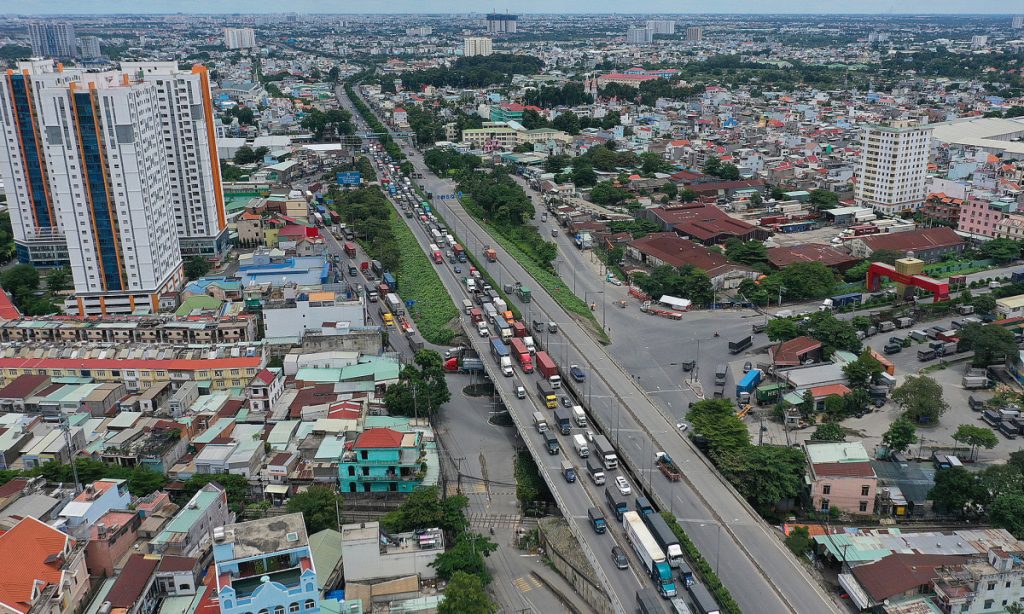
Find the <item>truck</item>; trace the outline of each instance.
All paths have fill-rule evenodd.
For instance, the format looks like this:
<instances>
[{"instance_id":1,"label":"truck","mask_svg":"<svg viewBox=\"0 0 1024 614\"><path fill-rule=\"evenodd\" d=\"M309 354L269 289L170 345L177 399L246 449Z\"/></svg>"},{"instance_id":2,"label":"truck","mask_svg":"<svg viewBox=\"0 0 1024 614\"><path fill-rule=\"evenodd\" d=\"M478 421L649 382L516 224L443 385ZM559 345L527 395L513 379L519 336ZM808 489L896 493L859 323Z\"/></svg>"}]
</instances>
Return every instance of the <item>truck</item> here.
<instances>
[{"instance_id":1,"label":"truck","mask_svg":"<svg viewBox=\"0 0 1024 614\"><path fill-rule=\"evenodd\" d=\"M655 540L665 554L669 566L673 568L679 568L685 563L682 549L679 541L669 527L664 519L658 514L652 513L643 516L642 518Z\"/></svg>"},{"instance_id":2,"label":"truck","mask_svg":"<svg viewBox=\"0 0 1024 614\"><path fill-rule=\"evenodd\" d=\"M606 470L612 470L618 468L618 462L617 455L614 448L605 435L598 435L593 438L594 449L597 455L601 460Z\"/></svg>"},{"instance_id":3,"label":"truck","mask_svg":"<svg viewBox=\"0 0 1024 614\"><path fill-rule=\"evenodd\" d=\"M511 325L514 336L519 339L525 339L529 335L528 330L523 322L517 321L513 321Z\"/></svg>"},{"instance_id":4,"label":"truck","mask_svg":"<svg viewBox=\"0 0 1024 614\"><path fill-rule=\"evenodd\" d=\"M666 599L672 597L677 593L673 575L664 553L637 512L626 512L622 515L627 540L633 548L643 565L646 572L655 583L659 594Z\"/></svg>"},{"instance_id":5,"label":"truck","mask_svg":"<svg viewBox=\"0 0 1024 614\"><path fill-rule=\"evenodd\" d=\"M667 453L660 451L655 454L656 459L655 461L658 468L668 480L675 482L680 480L682 476L682 473L678 466Z\"/></svg>"},{"instance_id":6,"label":"truck","mask_svg":"<svg viewBox=\"0 0 1024 614\"><path fill-rule=\"evenodd\" d=\"M560 450L558 440L552 431L548 430L543 433L547 450L549 454L554 455L558 454Z\"/></svg>"},{"instance_id":7,"label":"truck","mask_svg":"<svg viewBox=\"0 0 1024 614\"><path fill-rule=\"evenodd\" d=\"M584 410L581 406L575 405L572 408L573 417L576 425L582 428L586 427L588 424L587 416Z\"/></svg>"},{"instance_id":8,"label":"truck","mask_svg":"<svg viewBox=\"0 0 1024 614\"><path fill-rule=\"evenodd\" d=\"M395 316L399 316L404 315L404 305L396 293L388 293L385 297L385 303L388 310L391 313Z\"/></svg>"},{"instance_id":9,"label":"truck","mask_svg":"<svg viewBox=\"0 0 1024 614\"><path fill-rule=\"evenodd\" d=\"M606 483L606 478L603 467L599 461L592 457L588 457L586 463L587 469L590 476L595 485L602 485Z\"/></svg>"},{"instance_id":10,"label":"truck","mask_svg":"<svg viewBox=\"0 0 1024 614\"><path fill-rule=\"evenodd\" d=\"M542 351L538 351L535 356L536 369L545 377L552 388L561 388L561 379L556 365L547 352Z\"/></svg>"},{"instance_id":11,"label":"truck","mask_svg":"<svg viewBox=\"0 0 1024 614\"><path fill-rule=\"evenodd\" d=\"M670 309L660 307L650 301L644 301L640 307L641 311L650 315L653 315L675 320L681 320L683 316L683 313Z\"/></svg>"},{"instance_id":12,"label":"truck","mask_svg":"<svg viewBox=\"0 0 1024 614\"><path fill-rule=\"evenodd\" d=\"M488 262L492 262L492 263L497 261L497 254L495 249L486 245L483 251L484 255Z\"/></svg>"},{"instance_id":13,"label":"truck","mask_svg":"<svg viewBox=\"0 0 1024 614\"><path fill-rule=\"evenodd\" d=\"M383 283L387 284L388 288L392 291L397 292L398 290L397 280L391 272L385 271L382 276Z\"/></svg>"},{"instance_id":14,"label":"truck","mask_svg":"<svg viewBox=\"0 0 1024 614\"><path fill-rule=\"evenodd\" d=\"M752 345L752 335L747 335L747 336L736 341L730 341L728 344L729 352L732 354L737 354L751 347Z\"/></svg>"},{"instance_id":15,"label":"truck","mask_svg":"<svg viewBox=\"0 0 1024 614\"><path fill-rule=\"evenodd\" d=\"M435 245L431 245L431 253L434 264L439 265L443 264L443 256L441 250Z\"/></svg>"},{"instance_id":16,"label":"truck","mask_svg":"<svg viewBox=\"0 0 1024 614\"><path fill-rule=\"evenodd\" d=\"M607 530L607 525L605 516L599 508L595 507L588 508L588 514L592 527L597 534L604 534Z\"/></svg>"},{"instance_id":17,"label":"truck","mask_svg":"<svg viewBox=\"0 0 1024 614\"><path fill-rule=\"evenodd\" d=\"M702 584L697 581L686 587L699 614L720 614L720 608L709 590Z\"/></svg>"},{"instance_id":18,"label":"truck","mask_svg":"<svg viewBox=\"0 0 1024 614\"><path fill-rule=\"evenodd\" d=\"M758 405L764 405L776 402L785 392L788 388L786 384L782 383L777 383L758 387L755 393L756 401Z\"/></svg>"},{"instance_id":19,"label":"truck","mask_svg":"<svg viewBox=\"0 0 1024 614\"><path fill-rule=\"evenodd\" d=\"M356 257L356 245L352 242L346 242L343 247L346 256L351 259Z\"/></svg>"},{"instance_id":20,"label":"truck","mask_svg":"<svg viewBox=\"0 0 1024 614\"><path fill-rule=\"evenodd\" d=\"M593 240L591 234L588 232L584 232L577 234L574 238L574 242L577 248L581 250L591 249L593 245Z\"/></svg>"},{"instance_id":21,"label":"truck","mask_svg":"<svg viewBox=\"0 0 1024 614\"><path fill-rule=\"evenodd\" d=\"M558 400L556 395L543 380L537 382L537 388L539 397L541 401L547 408L552 409L556 408L558 405Z\"/></svg>"},{"instance_id":22,"label":"truck","mask_svg":"<svg viewBox=\"0 0 1024 614\"><path fill-rule=\"evenodd\" d=\"M446 372L455 373L480 373L484 371L484 367L483 362L474 350L465 349L456 355L452 356L446 360L443 366Z\"/></svg>"},{"instance_id":23,"label":"truck","mask_svg":"<svg viewBox=\"0 0 1024 614\"><path fill-rule=\"evenodd\" d=\"M523 336L523 341L531 355L535 355L537 352L536 345L533 336Z\"/></svg>"},{"instance_id":24,"label":"truck","mask_svg":"<svg viewBox=\"0 0 1024 614\"><path fill-rule=\"evenodd\" d=\"M452 251L454 256L458 262L462 263L466 262L467 257L466 256L464 248L458 243L454 243L452 247Z\"/></svg>"},{"instance_id":25,"label":"truck","mask_svg":"<svg viewBox=\"0 0 1024 614\"><path fill-rule=\"evenodd\" d=\"M517 283L516 285L515 292L517 296L521 301L523 303L530 303L532 298L530 288L524 285Z\"/></svg>"},{"instance_id":26,"label":"truck","mask_svg":"<svg viewBox=\"0 0 1024 614\"><path fill-rule=\"evenodd\" d=\"M524 373L528 374L534 372L534 366L529 352L525 345L520 338L513 338L510 342L510 346L512 353L519 364Z\"/></svg>"},{"instance_id":27,"label":"truck","mask_svg":"<svg viewBox=\"0 0 1024 614\"><path fill-rule=\"evenodd\" d=\"M714 398L723 398L728 370L728 366L723 363L717 366L715 374L713 394Z\"/></svg>"},{"instance_id":28,"label":"truck","mask_svg":"<svg viewBox=\"0 0 1024 614\"><path fill-rule=\"evenodd\" d=\"M493 338L491 341L491 354L498 360L502 374L507 377L511 377L514 373L513 372L510 354L508 347L499 339Z\"/></svg>"},{"instance_id":29,"label":"truck","mask_svg":"<svg viewBox=\"0 0 1024 614\"><path fill-rule=\"evenodd\" d=\"M573 446L580 458L584 459L589 457L589 448L585 437L581 434L577 434L573 436Z\"/></svg>"},{"instance_id":30,"label":"truck","mask_svg":"<svg viewBox=\"0 0 1024 614\"><path fill-rule=\"evenodd\" d=\"M636 606L631 610L643 614L664 614L666 611L659 598L659 593L649 586L635 592Z\"/></svg>"},{"instance_id":31,"label":"truck","mask_svg":"<svg viewBox=\"0 0 1024 614\"><path fill-rule=\"evenodd\" d=\"M736 396L739 402L744 403L748 403L755 389L761 381L762 373L760 369L752 369L746 373L740 382L736 387Z\"/></svg>"},{"instance_id":32,"label":"truck","mask_svg":"<svg viewBox=\"0 0 1024 614\"><path fill-rule=\"evenodd\" d=\"M913 325L913 318L907 317L897 317L895 321L896 321L897 328L907 328Z\"/></svg>"},{"instance_id":33,"label":"truck","mask_svg":"<svg viewBox=\"0 0 1024 614\"><path fill-rule=\"evenodd\" d=\"M623 522L623 516L628 510L627 500L615 490L608 487L605 488L605 498L611 510L618 521Z\"/></svg>"},{"instance_id":34,"label":"truck","mask_svg":"<svg viewBox=\"0 0 1024 614\"><path fill-rule=\"evenodd\" d=\"M560 465L561 469L561 473L567 482L572 483L576 481L576 472L575 468L570 461L566 460L562 460Z\"/></svg>"},{"instance_id":35,"label":"truck","mask_svg":"<svg viewBox=\"0 0 1024 614\"><path fill-rule=\"evenodd\" d=\"M533 417L534 425L539 433L545 433L548 429L547 420L541 412L534 412Z\"/></svg>"},{"instance_id":36,"label":"truck","mask_svg":"<svg viewBox=\"0 0 1024 614\"><path fill-rule=\"evenodd\" d=\"M482 323L484 318L483 311L479 308L471 308L469 313L472 323Z\"/></svg>"},{"instance_id":37,"label":"truck","mask_svg":"<svg viewBox=\"0 0 1024 614\"><path fill-rule=\"evenodd\" d=\"M962 384L965 389L979 389L989 387L990 383L986 369L978 368L969 368L966 372L962 379Z\"/></svg>"},{"instance_id":38,"label":"truck","mask_svg":"<svg viewBox=\"0 0 1024 614\"><path fill-rule=\"evenodd\" d=\"M918 350L917 354L918 360L923 361L927 361L935 359L937 355L936 349L928 349L926 350Z\"/></svg>"},{"instance_id":39,"label":"truck","mask_svg":"<svg viewBox=\"0 0 1024 614\"><path fill-rule=\"evenodd\" d=\"M634 510L642 517L649 514L653 514L656 512L648 499L642 496L636 496Z\"/></svg>"},{"instance_id":40,"label":"truck","mask_svg":"<svg viewBox=\"0 0 1024 614\"><path fill-rule=\"evenodd\" d=\"M495 326L501 339L506 342L511 341L514 337L512 329L506 320L503 317L499 316L495 318Z\"/></svg>"},{"instance_id":41,"label":"truck","mask_svg":"<svg viewBox=\"0 0 1024 614\"><path fill-rule=\"evenodd\" d=\"M562 435L569 435L571 432L571 419L567 410L561 406L555 409L554 415L555 421Z\"/></svg>"}]
</instances>

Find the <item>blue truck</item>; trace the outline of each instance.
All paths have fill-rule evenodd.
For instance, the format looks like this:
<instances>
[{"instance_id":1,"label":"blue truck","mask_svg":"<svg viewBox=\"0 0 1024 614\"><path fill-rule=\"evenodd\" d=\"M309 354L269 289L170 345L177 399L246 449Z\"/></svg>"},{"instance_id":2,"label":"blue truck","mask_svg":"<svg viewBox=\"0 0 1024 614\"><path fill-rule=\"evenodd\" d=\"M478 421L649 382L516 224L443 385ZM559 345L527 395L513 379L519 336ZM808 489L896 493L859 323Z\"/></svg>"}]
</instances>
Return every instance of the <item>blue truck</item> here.
<instances>
[{"instance_id":1,"label":"blue truck","mask_svg":"<svg viewBox=\"0 0 1024 614\"><path fill-rule=\"evenodd\" d=\"M606 501L613 512L617 520L621 522L624 514L628 511L628 502L624 497L606 487L605 491Z\"/></svg>"},{"instance_id":2,"label":"blue truck","mask_svg":"<svg viewBox=\"0 0 1024 614\"><path fill-rule=\"evenodd\" d=\"M645 497L638 496L635 501L635 511L643 517L654 513L653 507Z\"/></svg>"},{"instance_id":3,"label":"blue truck","mask_svg":"<svg viewBox=\"0 0 1024 614\"><path fill-rule=\"evenodd\" d=\"M744 378L736 385L736 398L742 402L749 402L751 396L756 389L762 378L762 373L760 369L753 369L745 374Z\"/></svg>"},{"instance_id":4,"label":"blue truck","mask_svg":"<svg viewBox=\"0 0 1024 614\"><path fill-rule=\"evenodd\" d=\"M494 356L499 359L511 356L508 348L500 339L492 338L491 341L491 351Z\"/></svg>"},{"instance_id":5,"label":"blue truck","mask_svg":"<svg viewBox=\"0 0 1024 614\"><path fill-rule=\"evenodd\" d=\"M391 272L384 272L382 277L382 281L387 284L391 292L398 292L397 282L394 276Z\"/></svg>"}]
</instances>

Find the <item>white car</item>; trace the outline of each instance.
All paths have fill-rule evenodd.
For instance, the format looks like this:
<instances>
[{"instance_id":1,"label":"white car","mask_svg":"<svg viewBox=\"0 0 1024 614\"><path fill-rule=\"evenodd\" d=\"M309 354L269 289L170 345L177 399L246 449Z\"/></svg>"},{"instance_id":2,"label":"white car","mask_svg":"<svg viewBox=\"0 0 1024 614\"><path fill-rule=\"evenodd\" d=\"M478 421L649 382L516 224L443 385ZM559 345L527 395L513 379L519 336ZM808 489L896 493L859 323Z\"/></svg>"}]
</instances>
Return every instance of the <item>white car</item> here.
<instances>
[{"instance_id":1,"label":"white car","mask_svg":"<svg viewBox=\"0 0 1024 614\"><path fill-rule=\"evenodd\" d=\"M631 487L627 480L623 476L619 476L615 478L615 483L621 495L626 496L632 493Z\"/></svg>"},{"instance_id":2,"label":"white car","mask_svg":"<svg viewBox=\"0 0 1024 614\"><path fill-rule=\"evenodd\" d=\"M679 431L683 432L685 432L689 429L689 424L685 423L686 422L676 423L676 427Z\"/></svg>"}]
</instances>

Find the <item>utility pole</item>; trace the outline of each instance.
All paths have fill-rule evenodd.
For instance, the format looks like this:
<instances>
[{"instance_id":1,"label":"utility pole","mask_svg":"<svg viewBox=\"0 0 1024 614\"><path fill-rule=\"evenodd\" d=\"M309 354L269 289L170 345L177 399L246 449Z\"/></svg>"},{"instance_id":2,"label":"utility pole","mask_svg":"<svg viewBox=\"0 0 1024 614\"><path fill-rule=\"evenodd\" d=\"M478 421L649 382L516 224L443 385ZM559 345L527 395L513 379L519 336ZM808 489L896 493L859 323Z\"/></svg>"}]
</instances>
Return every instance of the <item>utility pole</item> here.
<instances>
[{"instance_id":1,"label":"utility pole","mask_svg":"<svg viewBox=\"0 0 1024 614\"><path fill-rule=\"evenodd\" d=\"M76 458L77 451L74 446L70 431L69 416L61 410L60 427L62 431L68 451L73 478L75 486L75 493L76 495L82 491L82 488L77 471Z\"/></svg>"}]
</instances>

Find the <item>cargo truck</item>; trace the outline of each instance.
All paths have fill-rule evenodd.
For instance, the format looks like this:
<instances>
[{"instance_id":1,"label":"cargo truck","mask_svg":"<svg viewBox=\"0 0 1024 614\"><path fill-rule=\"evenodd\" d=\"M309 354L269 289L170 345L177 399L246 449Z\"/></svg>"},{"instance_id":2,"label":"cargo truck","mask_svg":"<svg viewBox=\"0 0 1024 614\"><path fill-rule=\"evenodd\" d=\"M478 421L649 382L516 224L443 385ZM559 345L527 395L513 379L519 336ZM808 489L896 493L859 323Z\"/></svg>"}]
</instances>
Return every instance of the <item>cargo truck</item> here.
<instances>
[{"instance_id":1,"label":"cargo truck","mask_svg":"<svg viewBox=\"0 0 1024 614\"><path fill-rule=\"evenodd\" d=\"M576 481L576 472L574 467L569 460L561 460L561 472L563 476L567 482L572 483Z\"/></svg>"},{"instance_id":2,"label":"cargo truck","mask_svg":"<svg viewBox=\"0 0 1024 614\"><path fill-rule=\"evenodd\" d=\"M514 338L511 326L508 323L504 318L499 315L499 316L495 318L495 328L497 329L498 335L504 342L508 343Z\"/></svg>"},{"instance_id":3,"label":"cargo truck","mask_svg":"<svg viewBox=\"0 0 1024 614\"><path fill-rule=\"evenodd\" d=\"M387 284L389 289L392 291L397 292L398 290L397 280L391 272L384 272L382 278L383 283Z\"/></svg>"},{"instance_id":4,"label":"cargo truck","mask_svg":"<svg viewBox=\"0 0 1024 614\"><path fill-rule=\"evenodd\" d=\"M536 355L537 351L534 339L531 335L523 337L523 341L531 355Z\"/></svg>"},{"instance_id":5,"label":"cargo truck","mask_svg":"<svg viewBox=\"0 0 1024 614\"><path fill-rule=\"evenodd\" d=\"M524 323L519 321L515 321L511 323L514 337L521 339L527 338L528 334L528 330Z\"/></svg>"},{"instance_id":6,"label":"cargo truck","mask_svg":"<svg viewBox=\"0 0 1024 614\"><path fill-rule=\"evenodd\" d=\"M538 381L537 386L538 394L541 401L547 408L552 409L556 408L558 405L557 395L548 386L545 381Z\"/></svg>"},{"instance_id":7,"label":"cargo truck","mask_svg":"<svg viewBox=\"0 0 1024 614\"><path fill-rule=\"evenodd\" d=\"M459 244L455 243L452 247L453 254L458 262L462 263L466 262L466 255L463 247Z\"/></svg>"},{"instance_id":8,"label":"cargo truck","mask_svg":"<svg viewBox=\"0 0 1024 614\"><path fill-rule=\"evenodd\" d=\"M521 339L517 338L513 338L510 342L511 351L524 373L528 374L534 372L534 367L530 353Z\"/></svg>"},{"instance_id":9,"label":"cargo truck","mask_svg":"<svg viewBox=\"0 0 1024 614\"><path fill-rule=\"evenodd\" d=\"M618 521L622 522L623 516L628 510L627 500L621 495L618 492L606 487L605 492L605 498L610 508Z\"/></svg>"},{"instance_id":10,"label":"cargo truck","mask_svg":"<svg viewBox=\"0 0 1024 614\"><path fill-rule=\"evenodd\" d=\"M586 462L587 470L591 477L591 478L595 485L602 485L606 483L606 479L603 467L599 461L592 457L588 457Z\"/></svg>"},{"instance_id":11,"label":"cargo truck","mask_svg":"<svg viewBox=\"0 0 1024 614\"><path fill-rule=\"evenodd\" d=\"M586 427L588 423L586 414L582 407L577 405L572 407L573 416L577 426L582 427Z\"/></svg>"},{"instance_id":12,"label":"cargo truck","mask_svg":"<svg viewBox=\"0 0 1024 614\"><path fill-rule=\"evenodd\" d=\"M664 553L637 512L624 512L623 519L627 539L642 562L645 571L655 583L659 594L666 599L676 595L676 588L673 575Z\"/></svg>"},{"instance_id":13,"label":"cargo truck","mask_svg":"<svg viewBox=\"0 0 1024 614\"><path fill-rule=\"evenodd\" d=\"M703 584L695 582L687 587L689 594L699 613L704 614L720 614L720 608L710 592Z\"/></svg>"},{"instance_id":14,"label":"cargo truck","mask_svg":"<svg viewBox=\"0 0 1024 614\"><path fill-rule=\"evenodd\" d=\"M547 420L541 412L533 412L533 419L535 427L539 433L545 433L548 429Z\"/></svg>"},{"instance_id":15,"label":"cargo truck","mask_svg":"<svg viewBox=\"0 0 1024 614\"><path fill-rule=\"evenodd\" d=\"M492 263L497 261L497 257L496 250L487 246L486 246L484 250L484 255L488 262L492 262Z\"/></svg>"},{"instance_id":16,"label":"cargo truck","mask_svg":"<svg viewBox=\"0 0 1024 614\"><path fill-rule=\"evenodd\" d=\"M761 380L762 373L760 369L752 369L746 373L741 381L736 387L736 396L739 402L744 403L748 403L753 392Z\"/></svg>"},{"instance_id":17,"label":"cargo truck","mask_svg":"<svg viewBox=\"0 0 1024 614\"><path fill-rule=\"evenodd\" d=\"M656 463L659 469L667 479L674 482L680 480L682 476L681 470L679 468L669 455L660 451L656 453Z\"/></svg>"},{"instance_id":18,"label":"cargo truck","mask_svg":"<svg viewBox=\"0 0 1024 614\"><path fill-rule=\"evenodd\" d=\"M597 435L592 442L597 455L602 462L606 470L612 470L618 468L618 459L614 448L608 440L606 436L602 435Z\"/></svg>"},{"instance_id":19,"label":"cargo truck","mask_svg":"<svg viewBox=\"0 0 1024 614\"><path fill-rule=\"evenodd\" d=\"M484 366L482 361L474 350L464 349L455 356L448 358L444 364L444 370L453 373L476 373L483 372Z\"/></svg>"},{"instance_id":20,"label":"cargo truck","mask_svg":"<svg viewBox=\"0 0 1024 614\"><path fill-rule=\"evenodd\" d=\"M555 455L559 453L559 445L558 440L554 433L549 430L543 434L548 454Z\"/></svg>"},{"instance_id":21,"label":"cargo truck","mask_svg":"<svg viewBox=\"0 0 1024 614\"><path fill-rule=\"evenodd\" d=\"M504 376L509 377L513 376L513 372L510 354L507 346L500 339L494 338L491 341L491 351L493 356L498 360L501 371Z\"/></svg>"},{"instance_id":22,"label":"cargo truck","mask_svg":"<svg viewBox=\"0 0 1024 614\"><path fill-rule=\"evenodd\" d=\"M659 514L651 513L652 514L643 515L642 519L664 553L671 568L679 568L685 564L683 552L679 541L669 527L664 519Z\"/></svg>"},{"instance_id":23,"label":"cargo truck","mask_svg":"<svg viewBox=\"0 0 1024 614\"><path fill-rule=\"evenodd\" d=\"M531 303L531 291L529 287L517 283L515 293L523 303Z\"/></svg>"},{"instance_id":24,"label":"cargo truck","mask_svg":"<svg viewBox=\"0 0 1024 614\"><path fill-rule=\"evenodd\" d=\"M607 529L607 525L605 516L599 508L595 507L588 508L588 516L595 532L599 534L604 534Z\"/></svg>"},{"instance_id":25,"label":"cargo truck","mask_svg":"<svg viewBox=\"0 0 1024 614\"><path fill-rule=\"evenodd\" d=\"M749 335L737 341L730 341L728 345L730 354L737 354L751 347L752 345L752 336Z\"/></svg>"},{"instance_id":26,"label":"cargo truck","mask_svg":"<svg viewBox=\"0 0 1024 614\"><path fill-rule=\"evenodd\" d=\"M634 508L637 513L641 515L641 517L645 516L649 514L654 514L655 510L648 500L648 499L642 496L637 496L635 500Z\"/></svg>"},{"instance_id":27,"label":"cargo truck","mask_svg":"<svg viewBox=\"0 0 1024 614\"><path fill-rule=\"evenodd\" d=\"M346 242L344 245L344 252L347 257L351 259L356 257L356 248L354 243L350 242Z\"/></svg>"},{"instance_id":28,"label":"cargo truck","mask_svg":"<svg viewBox=\"0 0 1024 614\"><path fill-rule=\"evenodd\" d=\"M545 377L552 388L561 388L561 378L558 374L558 370L556 365L547 352L542 351L538 351L535 357L536 369Z\"/></svg>"},{"instance_id":29,"label":"cargo truck","mask_svg":"<svg viewBox=\"0 0 1024 614\"><path fill-rule=\"evenodd\" d=\"M962 384L965 389L979 389L989 387L990 383L988 378L986 369L976 368L969 368L963 377Z\"/></svg>"},{"instance_id":30,"label":"cargo truck","mask_svg":"<svg viewBox=\"0 0 1024 614\"><path fill-rule=\"evenodd\" d=\"M571 432L571 419L568 410L559 406L554 413L555 423L562 435L569 435Z\"/></svg>"},{"instance_id":31,"label":"cargo truck","mask_svg":"<svg viewBox=\"0 0 1024 614\"><path fill-rule=\"evenodd\" d=\"M783 383L777 383L758 387L755 393L756 400L758 405L763 405L776 402L784 394L787 389L787 385Z\"/></svg>"},{"instance_id":32,"label":"cargo truck","mask_svg":"<svg viewBox=\"0 0 1024 614\"><path fill-rule=\"evenodd\" d=\"M573 436L573 445L579 457L585 459L589 457L589 448L585 437L581 434L577 434Z\"/></svg>"},{"instance_id":33,"label":"cargo truck","mask_svg":"<svg viewBox=\"0 0 1024 614\"><path fill-rule=\"evenodd\" d=\"M724 394L728 369L727 364L719 364L717 368L716 368L713 394L714 398L722 398Z\"/></svg>"}]
</instances>

